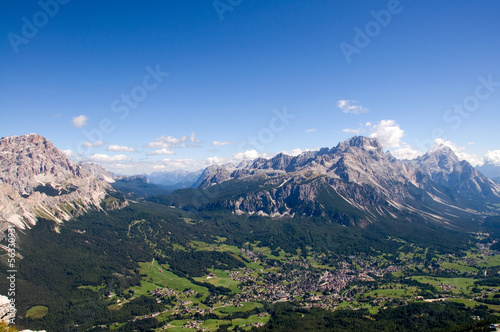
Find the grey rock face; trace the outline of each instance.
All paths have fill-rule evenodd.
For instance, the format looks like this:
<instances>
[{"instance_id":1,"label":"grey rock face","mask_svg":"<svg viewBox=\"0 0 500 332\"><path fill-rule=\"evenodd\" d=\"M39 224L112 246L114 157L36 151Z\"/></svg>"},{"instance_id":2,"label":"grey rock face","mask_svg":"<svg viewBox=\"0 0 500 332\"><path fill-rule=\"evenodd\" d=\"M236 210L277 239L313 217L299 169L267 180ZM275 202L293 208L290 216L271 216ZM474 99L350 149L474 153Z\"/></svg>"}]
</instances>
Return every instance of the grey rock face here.
<instances>
[{"instance_id":1,"label":"grey rock face","mask_svg":"<svg viewBox=\"0 0 500 332\"><path fill-rule=\"evenodd\" d=\"M472 199L496 199L500 194L500 185L490 179L474 168L471 164L466 161L460 161L456 156L451 149L443 145L441 145L411 162L418 166L435 182L441 184L451 189L459 194Z\"/></svg>"},{"instance_id":2,"label":"grey rock face","mask_svg":"<svg viewBox=\"0 0 500 332\"><path fill-rule=\"evenodd\" d=\"M66 155L45 138L36 134L5 137L0 140L0 223L2 228L6 228L6 223L11 223L20 228L28 228L35 223L38 216L60 222L91 209L100 209L100 204L111 187L109 183L94 176L90 171L68 159Z\"/></svg>"}]
</instances>

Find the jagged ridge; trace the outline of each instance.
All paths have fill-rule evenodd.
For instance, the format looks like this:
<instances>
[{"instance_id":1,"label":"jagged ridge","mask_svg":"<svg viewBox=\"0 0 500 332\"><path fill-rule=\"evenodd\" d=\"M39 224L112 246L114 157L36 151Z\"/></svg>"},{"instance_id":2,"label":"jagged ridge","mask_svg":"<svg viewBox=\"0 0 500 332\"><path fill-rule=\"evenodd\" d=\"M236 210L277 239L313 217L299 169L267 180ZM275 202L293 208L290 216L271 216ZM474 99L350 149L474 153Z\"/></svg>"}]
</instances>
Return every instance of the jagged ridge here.
<instances>
[{"instance_id":1,"label":"jagged ridge","mask_svg":"<svg viewBox=\"0 0 500 332\"><path fill-rule=\"evenodd\" d=\"M263 214L272 216L293 215L297 213L301 215L320 216L337 222L363 224L385 218L401 219L410 221L416 216L432 221L449 222L459 215L477 213L478 199L486 210L486 200L500 201L500 186L477 171L467 161L459 161L451 150L442 148L436 149L416 160L407 162L400 162L388 152L384 153L382 145L376 138L356 136L330 149L326 148L301 154L295 157L279 154L269 159L261 158L236 165L213 166L204 170L197 183L201 189L217 191L221 194L211 200L211 204L228 209L236 213ZM253 181L261 183L260 189L249 192L241 192L229 197L222 194L231 182L234 188L243 181Z\"/></svg>"}]
</instances>

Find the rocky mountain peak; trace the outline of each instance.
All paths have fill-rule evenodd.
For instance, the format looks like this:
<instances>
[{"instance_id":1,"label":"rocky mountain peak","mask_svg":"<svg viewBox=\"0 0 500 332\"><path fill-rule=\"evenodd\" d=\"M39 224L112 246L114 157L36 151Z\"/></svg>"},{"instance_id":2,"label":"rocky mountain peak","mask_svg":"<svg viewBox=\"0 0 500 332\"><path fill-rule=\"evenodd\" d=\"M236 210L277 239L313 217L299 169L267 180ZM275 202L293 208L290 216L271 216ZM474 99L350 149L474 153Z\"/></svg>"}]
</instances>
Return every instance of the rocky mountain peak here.
<instances>
[{"instance_id":1,"label":"rocky mountain peak","mask_svg":"<svg viewBox=\"0 0 500 332\"><path fill-rule=\"evenodd\" d=\"M443 160L446 158L450 159L450 161L457 162L460 160L458 158L451 148L443 144L440 144L440 145L429 151L425 154L429 157L439 158L439 159Z\"/></svg>"},{"instance_id":2,"label":"rocky mountain peak","mask_svg":"<svg viewBox=\"0 0 500 332\"><path fill-rule=\"evenodd\" d=\"M353 147L362 149L368 151L375 151L383 153L383 148L380 142L377 138L373 138L361 136L355 136L343 142L340 142L335 149L340 152L344 152L348 150Z\"/></svg>"},{"instance_id":3,"label":"rocky mountain peak","mask_svg":"<svg viewBox=\"0 0 500 332\"><path fill-rule=\"evenodd\" d=\"M32 134L29 134L18 136L15 135L6 137L2 137L0 140L0 147L11 144L20 144L26 143L40 145L38 144L48 145L52 147L54 147L52 143L42 136L34 133L30 133Z\"/></svg>"},{"instance_id":4,"label":"rocky mountain peak","mask_svg":"<svg viewBox=\"0 0 500 332\"><path fill-rule=\"evenodd\" d=\"M438 173L450 173L457 169L462 167L460 161L454 152L448 147L442 144L437 147L429 151L416 159L416 163L425 171L432 176L433 174Z\"/></svg>"},{"instance_id":5,"label":"rocky mountain peak","mask_svg":"<svg viewBox=\"0 0 500 332\"><path fill-rule=\"evenodd\" d=\"M481 199L489 197L495 199L500 198L500 186L475 169L470 163L465 160L460 160L452 150L452 149L442 144L411 162L422 169L425 173L429 175L432 180L468 197L472 199Z\"/></svg>"},{"instance_id":6,"label":"rocky mountain peak","mask_svg":"<svg viewBox=\"0 0 500 332\"><path fill-rule=\"evenodd\" d=\"M29 227L40 217L60 222L66 220L85 211L90 208L100 208L100 203L112 188L107 182L98 178L82 166L73 162L60 150L54 146L52 142L37 134L28 134L28 135L4 137L0 139L0 226L5 225L5 222L10 222L21 228Z\"/></svg>"},{"instance_id":7,"label":"rocky mountain peak","mask_svg":"<svg viewBox=\"0 0 500 332\"><path fill-rule=\"evenodd\" d=\"M83 174L81 167L71 162L63 152L55 147L52 143L42 136L35 134L18 136L11 136L0 139L0 181L8 184L12 186L22 195L30 195L34 192L35 188L48 182L52 182L57 183L71 176L77 177Z\"/></svg>"}]
</instances>

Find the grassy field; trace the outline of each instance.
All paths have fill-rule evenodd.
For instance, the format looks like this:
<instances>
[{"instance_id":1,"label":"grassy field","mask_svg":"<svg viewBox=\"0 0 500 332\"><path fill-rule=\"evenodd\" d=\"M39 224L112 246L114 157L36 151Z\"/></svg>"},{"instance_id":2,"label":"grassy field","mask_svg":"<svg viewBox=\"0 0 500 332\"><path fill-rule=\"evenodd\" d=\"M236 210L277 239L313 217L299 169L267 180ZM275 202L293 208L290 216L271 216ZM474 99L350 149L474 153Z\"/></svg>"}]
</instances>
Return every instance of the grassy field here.
<instances>
[{"instance_id":1,"label":"grassy field","mask_svg":"<svg viewBox=\"0 0 500 332\"><path fill-rule=\"evenodd\" d=\"M238 326L246 330L251 330L251 324L258 323L260 322L266 324L269 320L271 316L266 316L260 317L257 315L253 315L246 318L242 318L230 320L218 319L210 319L203 321L199 326L207 331L216 331L223 325L232 325L233 328ZM189 320L174 320L169 323L168 331L184 331L182 332L191 331L196 331L196 329L188 328L183 328L184 326Z\"/></svg>"},{"instance_id":2,"label":"grassy field","mask_svg":"<svg viewBox=\"0 0 500 332\"><path fill-rule=\"evenodd\" d=\"M377 289L379 290L375 290L365 293L366 296L384 297L399 298L404 296L407 295L407 291L404 289Z\"/></svg>"},{"instance_id":3,"label":"grassy field","mask_svg":"<svg viewBox=\"0 0 500 332\"><path fill-rule=\"evenodd\" d=\"M232 293L241 293L241 290L237 287L240 283L231 278L228 272L216 269L210 269L209 271L215 274L216 277L207 279L208 276L193 278L197 281L210 283L215 286L219 287L219 286L231 289Z\"/></svg>"},{"instance_id":4,"label":"grassy field","mask_svg":"<svg viewBox=\"0 0 500 332\"><path fill-rule=\"evenodd\" d=\"M233 327L239 326L246 330L250 330L252 328L251 324L260 323L266 324L270 319L269 315L262 317L257 316L259 315L253 315L245 319L234 319L232 322Z\"/></svg>"},{"instance_id":5,"label":"grassy field","mask_svg":"<svg viewBox=\"0 0 500 332\"><path fill-rule=\"evenodd\" d=\"M485 257L488 263L486 264L484 264L484 267L495 267L500 266L500 255L492 255L494 256L489 256ZM482 265L483 267L483 264L481 264Z\"/></svg>"},{"instance_id":6,"label":"grassy field","mask_svg":"<svg viewBox=\"0 0 500 332\"><path fill-rule=\"evenodd\" d=\"M180 291L182 291L187 288L191 289L206 296L210 293L207 288L191 283L188 279L182 278L167 270L167 266L161 266L155 261L152 263L139 263L140 267L140 273L148 275L141 280L141 286L135 286L130 289L135 291L137 295L145 295L148 291L156 289L158 287L166 287Z\"/></svg>"},{"instance_id":7,"label":"grassy field","mask_svg":"<svg viewBox=\"0 0 500 332\"><path fill-rule=\"evenodd\" d=\"M279 254L278 256L271 254L272 250L268 247L260 247L256 245L252 245L252 251L256 253L261 253L263 254L265 258L269 259L278 260L284 262L288 259L297 258L298 258L298 256L287 253L281 249L279 250Z\"/></svg>"},{"instance_id":8,"label":"grassy field","mask_svg":"<svg viewBox=\"0 0 500 332\"><path fill-rule=\"evenodd\" d=\"M452 285L456 287L456 289L453 289L452 292L457 294L461 293L470 294L470 290L474 285L474 279L470 278L439 278L424 276L416 276L412 278L422 283L430 284L434 286L439 287L441 284Z\"/></svg>"},{"instance_id":9,"label":"grassy field","mask_svg":"<svg viewBox=\"0 0 500 332\"><path fill-rule=\"evenodd\" d=\"M500 266L500 255L489 255L489 256L476 253L472 253L470 251L467 255L468 258L474 259L479 261L478 266L482 268L489 268L496 267Z\"/></svg>"},{"instance_id":10,"label":"grassy field","mask_svg":"<svg viewBox=\"0 0 500 332\"><path fill-rule=\"evenodd\" d=\"M77 288L82 289L89 289L93 291L98 292L102 289L106 287L104 285L98 286L93 286L87 285L89 286L80 286Z\"/></svg>"},{"instance_id":11,"label":"grassy field","mask_svg":"<svg viewBox=\"0 0 500 332\"><path fill-rule=\"evenodd\" d=\"M441 265L444 268L456 270L462 272L469 272L473 273L478 272L478 269L473 267L460 264L456 263L446 262L442 262Z\"/></svg>"},{"instance_id":12,"label":"grassy field","mask_svg":"<svg viewBox=\"0 0 500 332\"><path fill-rule=\"evenodd\" d=\"M190 241L190 246L197 250L202 251L211 251L218 250L216 251L235 253L233 254L240 255L241 251L238 247L229 245L222 243L212 244L200 241Z\"/></svg>"},{"instance_id":13,"label":"grassy field","mask_svg":"<svg viewBox=\"0 0 500 332\"><path fill-rule=\"evenodd\" d=\"M129 289L132 290L133 290L135 295L138 296L148 295L150 291L152 291L158 288L159 287L157 284L150 282L142 280L140 286L134 286Z\"/></svg>"},{"instance_id":14,"label":"grassy field","mask_svg":"<svg viewBox=\"0 0 500 332\"><path fill-rule=\"evenodd\" d=\"M201 326L209 331L217 331L221 325L227 325L231 324L231 321L227 320L220 320L211 319L204 321L202 325Z\"/></svg>"},{"instance_id":15,"label":"grassy field","mask_svg":"<svg viewBox=\"0 0 500 332\"><path fill-rule=\"evenodd\" d=\"M189 321L187 320L174 320L169 323L169 326L168 331L179 331L177 332L184 331L197 331L194 329L186 329L182 327Z\"/></svg>"},{"instance_id":16,"label":"grassy field","mask_svg":"<svg viewBox=\"0 0 500 332\"><path fill-rule=\"evenodd\" d=\"M231 314L237 312L244 312L252 310L259 307L259 308L263 306L261 303L251 302L244 302L242 307L229 306L216 308L214 311L215 313L226 314Z\"/></svg>"},{"instance_id":17,"label":"grassy field","mask_svg":"<svg viewBox=\"0 0 500 332\"><path fill-rule=\"evenodd\" d=\"M49 309L48 307L44 306L37 306L33 307L27 311L26 316L27 318L36 319L40 319L42 318L48 313Z\"/></svg>"}]
</instances>

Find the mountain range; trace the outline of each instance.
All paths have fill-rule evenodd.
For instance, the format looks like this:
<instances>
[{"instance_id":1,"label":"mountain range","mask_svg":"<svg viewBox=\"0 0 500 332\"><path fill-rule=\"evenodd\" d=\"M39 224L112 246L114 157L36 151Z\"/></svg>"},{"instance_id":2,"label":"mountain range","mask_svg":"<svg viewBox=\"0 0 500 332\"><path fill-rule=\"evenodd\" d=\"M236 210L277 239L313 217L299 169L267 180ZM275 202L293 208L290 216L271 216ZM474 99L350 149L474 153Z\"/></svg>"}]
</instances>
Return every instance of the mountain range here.
<instances>
[{"instance_id":1,"label":"mountain range","mask_svg":"<svg viewBox=\"0 0 500 332\"><path fill-rule=\"evenodd\" d=\"M153 173L150 178L170 185L181 182L185 188L194 181L193 188L176 190L170 195L161 197L172 205L183 209L224 210L237 214L259 215L272 217L299 216L318 218L345 225L365 226L386 219L408 222L416 219L453 225L460 221L495 212L495 204L500 203L500 185L482 174L466 161L460 161L450 148L442 145L413 160L401 162L384 150L377 138L356 136L333 147L303 153L294 157L281 153L269 159L259 158L241 163L211 166L200 172ZM35 134L2 138L0 144L0 214L3 230L8 222L20 228L31 227L38 217L61 222L88 211L122 207L127 202L113 197L116 190L162 195L167 193L163 189L152 184L144 177L119 177L94 164L72 162L66 155L45 138Z\"/></svg>"},{"instance_id":2,"label":"mountain range","mask_svg":"<svg viewBox=\"0 0 500 332\"><path fill-rule=\"evenodd\" d=\"M150 182L164 187L172 190L184 188L188 188L194 185L201 174L202 170L191 172L183 170L175 170L177 171L163 172L154 172L147 176Z\"/></svg>"},{"instance_id":3,"label":"mountain range","mask_svg":"<svg viewBox=\"0 0 500 332\"><path fill-rule=\"evenodd\" d=\"M194 186L199 186L197 204L184 198L190 194L174 191L171 204L183 207L194 206L199 209L225 209L237 214L256 214L274 217L300 215L319 217L343 224L364 226L385 218L410 221L415 218L442 223L451 223L462 218L473 218L479 215L492 212L491 204L500 203L500 185L473 168L467 161L460 161L450 148L442 145L411 161L399 161L388 152L384 152L378 139L356 136L334 147L306 152L294 157L281 154L269 159L259 158L249 162L207 167Z\"/></svg>"}]
</instances>

